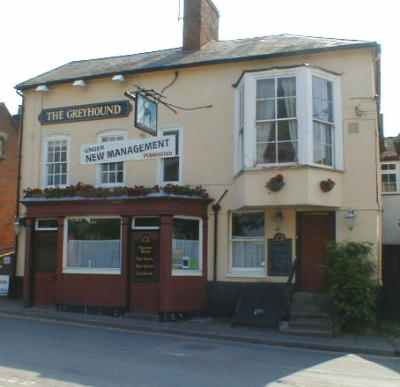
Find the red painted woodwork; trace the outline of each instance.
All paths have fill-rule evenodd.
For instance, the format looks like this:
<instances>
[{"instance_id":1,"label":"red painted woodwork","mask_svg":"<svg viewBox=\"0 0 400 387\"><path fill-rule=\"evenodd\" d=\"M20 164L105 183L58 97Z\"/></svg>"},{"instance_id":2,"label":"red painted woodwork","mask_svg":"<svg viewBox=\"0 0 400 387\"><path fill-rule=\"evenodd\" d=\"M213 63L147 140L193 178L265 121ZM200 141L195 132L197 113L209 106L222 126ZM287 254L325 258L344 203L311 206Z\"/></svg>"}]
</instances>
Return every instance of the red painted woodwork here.
<instances>
[{"instance_id":1,"label":"red painted woodwork","mask_svg":"<svg viewBox=\"0 0 400 387\"><path fill-rule=\"evenodd\" d=\"M326 285L327 253L327 246L330 241L334 241L335 237L334 217L334 213L328 212L305 212L300 215L298 224L299 230L300 276L299 280L301 289L308 291L322 291Z\"/></svg>"},{"instance_id":2,"label":"red painted woodwork","mask_svg":"<svg viewBox=\"0 0 400 387\"><path fill-rule=\"evenodd\" d=\"M52 305L56 304L56 273L35 273L34 277L33 294L33 303L36 305Z\"/></svg>"}]
</instances>

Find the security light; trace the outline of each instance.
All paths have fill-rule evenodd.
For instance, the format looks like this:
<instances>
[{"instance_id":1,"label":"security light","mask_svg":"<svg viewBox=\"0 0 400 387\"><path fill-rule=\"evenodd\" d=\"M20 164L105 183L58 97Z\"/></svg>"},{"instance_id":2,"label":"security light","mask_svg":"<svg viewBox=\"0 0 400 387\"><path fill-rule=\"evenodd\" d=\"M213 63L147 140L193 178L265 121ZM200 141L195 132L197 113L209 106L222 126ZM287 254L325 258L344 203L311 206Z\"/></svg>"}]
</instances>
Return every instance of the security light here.
<instances>
[{"instance_id":1,"label":"security light","mask_svg":"<svg viewBox=\"0 0 400 387\"><path fill-rule=\"evenodd\" d=\"M112 77L112 81L119 82L124 82L125 80L125 79L124 75L120 74L117 74Z\"/></svg>"},{"instance_id":2,"label":"security light","mask_svg":"<svg viewBox=\"0 0 400 387\"><path fill-rule=\"evenodd\" d=\"M48 85L43 84L42 85L38 85L35 90L37 92L48 92L49 90L47 86Z\"/></svg>"},{"instance_id":3,"label":"security light","mask_svg":"<svg viewBox=\"0 0 400 387\"><path fill-rule=\"evenodd\" d=\"M78 79L80 80L76 80L73 82L73 86L76 87L85 87L87 85L85 81L82 79Z\"/></svg>"}]
</instances>

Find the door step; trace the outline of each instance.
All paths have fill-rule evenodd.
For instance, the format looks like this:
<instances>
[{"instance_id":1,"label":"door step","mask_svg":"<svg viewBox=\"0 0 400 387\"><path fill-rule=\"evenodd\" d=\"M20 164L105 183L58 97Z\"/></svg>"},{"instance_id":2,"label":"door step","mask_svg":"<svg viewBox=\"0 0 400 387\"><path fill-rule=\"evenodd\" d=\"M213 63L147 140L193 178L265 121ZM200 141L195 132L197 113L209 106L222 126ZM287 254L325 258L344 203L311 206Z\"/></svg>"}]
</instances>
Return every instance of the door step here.
<instances>
[{"instance_id":1,"label":"door step","mask_svg":"<svg viewBox=\"0 0 400 387\"><path fill-rule=\"evenodd\" d=\"M294 327L286 322L282 322L280 325L280 332L283 333L293 335L303 336L322 337L332 337L333 335L333 331L331 328L325 329L327 328L313 327Z\"/></svg>"}]
</instances>

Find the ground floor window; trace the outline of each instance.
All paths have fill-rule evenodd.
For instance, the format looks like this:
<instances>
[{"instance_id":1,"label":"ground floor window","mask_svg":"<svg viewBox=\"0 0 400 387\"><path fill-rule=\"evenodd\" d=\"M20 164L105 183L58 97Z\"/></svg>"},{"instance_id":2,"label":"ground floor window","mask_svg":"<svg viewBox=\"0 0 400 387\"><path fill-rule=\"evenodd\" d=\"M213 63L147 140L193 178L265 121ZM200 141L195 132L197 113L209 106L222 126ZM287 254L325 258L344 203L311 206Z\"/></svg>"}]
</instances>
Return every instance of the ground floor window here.
<instances>
[{"instance_id":1,"label":"ground floor window","mask_svg":"<svg viewBox=\"0 0 400 387\"><path fill-rule=\"evenodd\" d=\"M265 274L265 227L264 212L252 212L250 213L232 213L231 236L231 261L232 271L244 271Z\"/></svg>"},{"instance_id":2,"label":"ground floor window","mask_svg":"<svg viewBox=\"0 0 400 387\"><path fill-rule=\"evenodd\" d=\"M172 261L172 266L173 274L181 275L201 275L202 265L202 220L195 218L184 218L176 217L173 221Z\"/></svg>"},{"instance_id":3,"label":"ground floor window","mask_svg":"<svg viewBox=\"0 0 400 387\"><path fill-rule=\"evenodd\" d=\"M66 220L66 225L65 230L66 234L65 239L66 243L65 250L66 254L65 269L75 271L115 271L120 272L121 266L121 223L120 218L107 218L86 217L82 218L70 218Z\"/></svg>"}]
</instances>

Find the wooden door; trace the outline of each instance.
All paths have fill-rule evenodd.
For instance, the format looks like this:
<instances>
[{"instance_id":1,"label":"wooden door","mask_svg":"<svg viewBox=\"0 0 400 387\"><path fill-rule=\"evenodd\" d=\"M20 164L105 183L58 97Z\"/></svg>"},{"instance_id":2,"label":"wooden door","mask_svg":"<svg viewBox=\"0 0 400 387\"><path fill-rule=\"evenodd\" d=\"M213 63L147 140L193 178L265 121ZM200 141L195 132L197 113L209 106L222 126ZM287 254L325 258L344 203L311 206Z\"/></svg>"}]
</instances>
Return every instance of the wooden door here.
<instances>
[{"instance_id":1,"label":"wooden door","mask_svg":"<svg viewBox=\"0 0 400 387\"><path fill-rule=\"evenodd\" d=\"M56 303L56 279L57 257L57 231L35 231L33 239L33 303L39 305L51 305Z\"/></svg>"},{"instance_id":2,"label":"wooden door","mask_svg":"<svg viewBox=\"0 0 400 387\"><path fill-rule=\"evenodd\" d=\"M300 261L298 284L302 290L317 292L323 290L326 286L327 256L327 246L329 242L335 240L335 212L303 212L298 214L298 254Z\"/></svg>"},{"instance_id":3,"label":"wooden door","mask_svg":"<svg viewBox=\"0 0 400 387\"><path fill-rule=\"evenodd\" d=\"M134 231L131 233L130 263L130 289L131 293L130 300L130 311L153 313L159 312L160 298L159 292L160 290L160 251L159 247L160 243L159 235L159 231Z\"/></svg>"}]
</instances>

